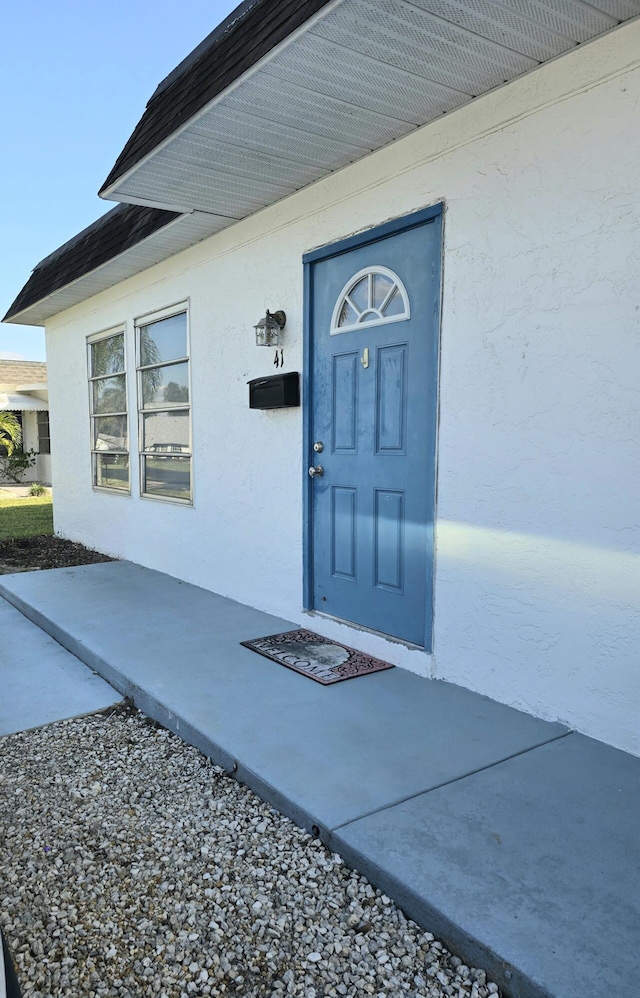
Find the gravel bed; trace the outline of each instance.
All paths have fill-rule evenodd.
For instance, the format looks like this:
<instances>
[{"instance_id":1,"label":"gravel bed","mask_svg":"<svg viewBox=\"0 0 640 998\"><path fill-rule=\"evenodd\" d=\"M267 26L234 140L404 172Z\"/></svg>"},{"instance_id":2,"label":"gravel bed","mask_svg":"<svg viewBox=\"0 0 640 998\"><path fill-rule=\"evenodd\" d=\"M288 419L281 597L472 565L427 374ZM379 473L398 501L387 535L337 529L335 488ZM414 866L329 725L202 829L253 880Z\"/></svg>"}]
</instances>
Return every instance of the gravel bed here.
<instances>
[{"instance_id":1,"label":"gravel bed","mask_svg":"<svg viewBox=\"0 0 640 998\"><path fill-rule=\"evenodd\" d=\"M392 902L320 844L193 749L131 708L63 722L0 739L0 922L12 947L25 998L65 995L118 998L214 996L333 998L339 996L487 998L500 992L481 970L469 968L399 911Z\"/></svg>"}]
</instances>

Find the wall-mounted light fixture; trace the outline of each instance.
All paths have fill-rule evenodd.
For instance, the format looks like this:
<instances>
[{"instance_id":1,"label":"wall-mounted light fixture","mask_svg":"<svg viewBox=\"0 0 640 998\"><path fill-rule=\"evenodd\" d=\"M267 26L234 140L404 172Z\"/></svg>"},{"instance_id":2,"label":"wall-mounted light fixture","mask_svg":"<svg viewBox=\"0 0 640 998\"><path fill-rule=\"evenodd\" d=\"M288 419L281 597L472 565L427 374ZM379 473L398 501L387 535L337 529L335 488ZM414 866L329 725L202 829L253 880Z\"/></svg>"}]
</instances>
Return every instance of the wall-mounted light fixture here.
<instances>
[{"instance_id":1,"label":"wall-mounted light fixture","mask_svg":"<svg viewBox=\"0 0 640 998\"><path fill-rule=\"evenodd\" d=\"M282 339L281 333L286 323L286 313L280 309L272 314L268 309L266 313L254 327L256 334L256 346L279 347Z\"/></svg>"}]
</instances>

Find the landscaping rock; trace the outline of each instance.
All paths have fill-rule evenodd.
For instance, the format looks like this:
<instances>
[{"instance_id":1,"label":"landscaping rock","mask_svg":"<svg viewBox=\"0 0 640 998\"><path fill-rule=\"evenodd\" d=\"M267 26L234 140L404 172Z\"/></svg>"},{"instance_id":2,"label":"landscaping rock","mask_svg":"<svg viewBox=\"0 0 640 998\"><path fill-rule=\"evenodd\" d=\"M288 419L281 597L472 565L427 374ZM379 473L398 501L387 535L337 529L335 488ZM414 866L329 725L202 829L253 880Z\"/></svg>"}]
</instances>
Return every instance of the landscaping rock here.
<instances>
[{"instance_id":1,"label":"landscaping rock","mask_svg":"<svg viewBox=\"0 0 640 998\"><path fill-rule=\"evenodd\" d=\"M480 972L465 967L358 873L187 744L130 708L119 708L109 713L68 721L0 739L0 814L4 837L0 839L0 923L12 945L25 995L31 998L75 996L119 998L213 996L329 998L345 995L424 998L486 998L497 991Z\"/></svg>"}]
</instances>

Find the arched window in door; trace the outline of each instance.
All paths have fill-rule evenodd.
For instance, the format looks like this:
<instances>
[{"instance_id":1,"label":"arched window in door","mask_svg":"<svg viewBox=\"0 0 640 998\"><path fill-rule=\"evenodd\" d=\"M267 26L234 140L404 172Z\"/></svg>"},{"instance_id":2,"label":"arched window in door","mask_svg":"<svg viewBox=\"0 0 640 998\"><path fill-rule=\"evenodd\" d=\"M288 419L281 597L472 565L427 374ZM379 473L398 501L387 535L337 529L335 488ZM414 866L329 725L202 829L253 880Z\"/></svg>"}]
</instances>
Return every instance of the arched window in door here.
<instances>
[{"instance_id":1,"label":"arched window in door","mask_svg":"<svg viewBox=\"0 0 640 998\"><path fill-rule=\"evenodd\" d=\"M351 277L343 289L336 302L333 313L330 332L334 335L353 331L364 325L372 326L410 319L410 306L408 296L402 280L392 271L382 266L374 266L360 271Z\"/></svg>"}]
</instances>

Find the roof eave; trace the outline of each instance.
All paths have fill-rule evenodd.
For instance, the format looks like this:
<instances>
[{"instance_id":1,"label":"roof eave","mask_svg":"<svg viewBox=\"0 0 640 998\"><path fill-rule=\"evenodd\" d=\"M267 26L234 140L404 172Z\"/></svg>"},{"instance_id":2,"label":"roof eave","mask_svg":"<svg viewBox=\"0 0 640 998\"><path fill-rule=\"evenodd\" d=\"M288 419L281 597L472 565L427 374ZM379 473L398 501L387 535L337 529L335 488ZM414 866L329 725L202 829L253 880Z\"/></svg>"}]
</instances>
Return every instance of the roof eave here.
<instances>
[{"instance_id":1,"label":"roof eave","mask_svg":"<svg viewBox=\"0 0 640 998\"><path fill-rule=\"evenodd\" d=\"M98 193L100 197L106 200L126 200L118 194L118 188L156 153L179 134L191 125L218 100L232 92L234 88L250 77L296 39L301 34L308 30L315 21L343 2L343 0L307 0L298 6L308 8L308 13L300 19L300 23L294 24L272 48L243 68L241 63L234 78L209 97L198 109L167 134L157 143L149 147L146 152L124 169L119 168L120 162L126 162L128 158L127 151L134 146L141 127L144 123L149 109L160 88L156 90L139 122ZM245 28L246 17L239 17L227 37ZM250 4L247 10L247 16L256 12L265 0L257 0L255 4ZM196 60L191 68L198 66ZM137 198L134 203L142 203Z\"/></svg>"},{"instance_id":2,"label":"roof eave","mask_svg":"<svg viewBox=\"0 0 640 998\"><path fill-rule=\"evenodd\" d=\"M2 321L10 324L44 326L50 318L156 265L161 263L214 234L223 227L213 216L198 212L180 215L149 235L144 239L34 302L14 313L10 309ZM127 273L121 274L122 263L128 258L131 263ZM96 283L97 275L104 275L104 281ZM79 291L75 297L69 291L75 288ZM138 266L136 257L141 258Z\"/></svg>"}]
</instances>

